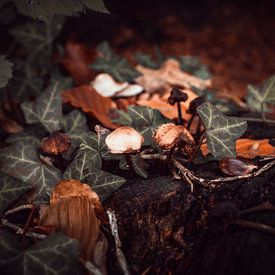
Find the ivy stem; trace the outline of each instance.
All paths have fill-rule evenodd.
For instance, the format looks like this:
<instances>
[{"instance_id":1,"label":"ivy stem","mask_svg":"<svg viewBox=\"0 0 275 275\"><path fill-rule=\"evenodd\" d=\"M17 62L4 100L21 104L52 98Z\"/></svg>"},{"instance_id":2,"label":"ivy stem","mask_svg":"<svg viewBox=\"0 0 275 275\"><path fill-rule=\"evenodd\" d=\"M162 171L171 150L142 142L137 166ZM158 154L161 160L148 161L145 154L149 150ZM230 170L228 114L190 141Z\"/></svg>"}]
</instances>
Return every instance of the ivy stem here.
<instances>
[{"instance_id":1,"label":"ivy stem","mask_svg":"<svg viewBox=\"0 0 275 275\"><path fill-rule=\"evenodd\" d=\"M183 121L181 107L181 103L179 102L177 102L178 117L178 123L179 125L183 125Z\"/></svg>"}]
</instances>

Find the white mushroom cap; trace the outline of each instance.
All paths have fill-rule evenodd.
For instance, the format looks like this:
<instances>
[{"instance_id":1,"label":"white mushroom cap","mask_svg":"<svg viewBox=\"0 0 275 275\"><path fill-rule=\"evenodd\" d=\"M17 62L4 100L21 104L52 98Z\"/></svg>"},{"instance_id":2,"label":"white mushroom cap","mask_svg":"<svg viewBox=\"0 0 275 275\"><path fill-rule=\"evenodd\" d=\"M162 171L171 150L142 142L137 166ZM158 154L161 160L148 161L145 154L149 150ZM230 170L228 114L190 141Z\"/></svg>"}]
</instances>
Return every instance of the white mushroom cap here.
<instances>
[{"instance_id":1,"label":"white mushroom cap","mask_svg":"<svg viewBox=\"0 0 275 275\"><path fill-rule=\"evenodd\" d=\"M119 83L114 80L109 74L103 73L96 76L96 77L91 83L91 84L96 91L101 95L105 97L111 97L117 93L128 87L129 84L127 82Z\"/></svg>"},{"instance_id":2,"label":"white mushroom cap","mask_svg":"<svg viewBox=\"0 0 275 275\"><path fill-rule=\"evenodd\" d=\"M172 123L168 123L160 126L156 131L154 138L155 142L159 145L159 147L165 150L169 150L175 145L179 145L182 143L193 144L195 143L193 138L189 131L182 125L175 125Z\"/></svg>"},{"instance_id":3,"label":"white mushroom cap","mask_svg":"<svg viewBox=\"0 0 275 275\"><path fill-rule=\"evenodd\" d=\"M143 136L134 129L131 127L123 126L118 128L111 133L107 136L105 142L110 152L114 154L133 153L139 151L144 141L144 140Z\"/></svg>"}]
</instances>

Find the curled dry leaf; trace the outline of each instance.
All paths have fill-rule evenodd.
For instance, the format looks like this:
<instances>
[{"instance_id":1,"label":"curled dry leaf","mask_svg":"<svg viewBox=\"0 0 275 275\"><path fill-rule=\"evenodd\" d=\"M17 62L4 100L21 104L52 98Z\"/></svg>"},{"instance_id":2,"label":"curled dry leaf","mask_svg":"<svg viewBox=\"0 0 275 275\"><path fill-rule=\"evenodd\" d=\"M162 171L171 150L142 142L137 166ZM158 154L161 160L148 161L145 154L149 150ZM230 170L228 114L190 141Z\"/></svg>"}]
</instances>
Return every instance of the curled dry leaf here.
<instances>
[{"instance_id":1,"label":"curled dry leaf","mask_svg":"<svg viewBox=\"0 0 275 275\"><path fill-rule=\"evenodd\" d=\"M224 159L220 160L219 165L220 168L223 173L230 176L238 176L248 174L252 172L257 167L254 163L247 161L239 159L233 158L222 158Z\"/></svg>"},{"instance_id":2,"label":"curled dry leaf","mask_svg":"<svg viewBox=\"0 0 275 275\"><path fill-rule=\"evenodd\" d=\"M259 140L247 139L238 139L236 142L236 148L237 156L248 159L253 159L259 156L259 157L270 156L275 156L275 147L270 144L268 139ZM201 151L204 156L206 156L209 152L206 144L201 145Z\"/></svg>"},{"instance_id":3,"label":"curled dry leaf","mask_svg":"<svg viewBox=\"0 0 275 275\"><path fill-rule=\"evenodd\" d=\"M47 137L42 139L41 146L42 151L49 154L56 155L61 154L66 152L70 149L71 141L70 137L64 133L56 132Z\"/></svg>"},{"instance_id":4,"label":"curled dry leaf","mask_svg":"<svg viewBox=\"0 0 275 275\"><path fill-rule=\"evenodd\" d=\"M141 93L143 91L143 87L137 84L130 84L127 82L122 82L120 83L115 81L109 74L103 73L97 76L91 83L92 87L101 95L105 97L127 97L134 96Z\"/></svg>"},{"instance_id":5,"label":"curled dry leaf","mask_svg":"<svg viewBox=\"0 0 275 275\"><path fill-rule=\"evenodd\" d=\"M161 67L157 70L152 69L148 68L139 65L135 68L143 75L136 78L135 82L143 86L146 92L150 93L159 92L164 93L169 91L170 93L171 88L175 87L186 88L190 88L193 86L200 89L204 89L211 85L211 79L203 80L199 78L186 73L181 70L180 64L177 60L173 59L169 59L163 63Z\"/></svg>"},{"instance_id":6,"label":"curled dry leaf","mask_svg":"<svg viewBox=\"0 0 275 275\"><path fill-rule=\"evenodd\" d=\"M100 220L98 216L102 217L104 212L103 208L96 193L92 191L88 185L80 183L78 180L63 180L57 184L52 194L49 207L44 215L41 219L40 224L42 226L55 226L57 231L62 231L70 237L79 240L81 251L85 260L90 260L96 263L105 274L105 259L107 247L107 242L104 236L100 230ZM96 255L101 254L100 262Z\"/></svg>"},{"instance_id":7,"label":"curled dry leaf","mask_svg":"<svg viewBox=\"0 0 275 275\"><path fill-rule=\"evenodd\" d=\"M170 89L168 92L161 96L160 94L155 94L150 97L148 94L141 95L138 101L137 100L137 105L150 107L154 109L158 109L164 116L170 119L176 119L178 116L177 109L175 106L171 105L168 103L168 99L170 96ZM186 102L181 102L181 107L183 119L188 120L189 120L191 116L187 112L190 102L198 96L193 92L191 90L185 89L184 91L188 96L188 98Z\"/></svg>"},{"instance_id":8,"label":"curled dry leaf","mask_svg":"<svg viewBox=\"0 0 275 275\"><path fill-rule=\"evenodd\" d=\"M98 94L94 88L88 85L81 85L83 86L73 88L69 90L64 91L62 94L62 99L64 103L68 103L77 108L81 108L83 112L87 113L97 119L106 127L114 129L118 126L111 122L109 115L111 111L111 109L116 107L115 103L109 98L101 96L102 95Z\"/></svg>"},{"instance_id":9,"label":"curled dry leaf","mask_svg":"<svg viewBox=\"0 0 275 275\"><path fill-rule=\"evenodd\" d=\"M65 48L65 53L63 57L62 57L60 61L61 63L70 74L78 85L86 84L93 79L94 75L92 71L89 67L89 66L94 59L96 52L92 49L89 48L84 45L73 42L68 42Z\"/></svg>"}]
</instances>

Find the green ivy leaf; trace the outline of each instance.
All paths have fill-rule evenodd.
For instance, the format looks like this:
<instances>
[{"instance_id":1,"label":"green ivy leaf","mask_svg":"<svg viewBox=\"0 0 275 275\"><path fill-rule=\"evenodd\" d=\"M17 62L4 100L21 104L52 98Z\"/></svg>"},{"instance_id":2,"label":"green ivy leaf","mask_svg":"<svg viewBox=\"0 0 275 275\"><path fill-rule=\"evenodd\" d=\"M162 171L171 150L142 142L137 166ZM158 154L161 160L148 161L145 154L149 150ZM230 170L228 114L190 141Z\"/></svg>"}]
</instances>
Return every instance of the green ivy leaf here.
<instances>
[{"instance_id":1,"label":"green ivy leaf","mask_svg":"<svg viewBox=\"0 0 275 275\"><path fill-rule=\"evenodd\" d=\"M86 175L85 181L84 182L88 184L92 187L92 190L96 192L102 200L104 200L109 197L112 193L122 186L126 181L124 178L115 175L95 168L91 168L89 172Z\"/></svg>"},{"instance_id":2,"label":"green ivy leaf","mask_svg":"<svg viewBox=\"0 0 275 275\"><path fill-rule=\"evenodd\" d=\"M143 160L140 156L136 155L132 155L130 156L131 160L132 166L136 174L137 174L144 178L148 178L148 173L145 169L145 164Z\"/></svg>"},{"instance_id":3,"label":"green ivy leaf","mask_svg":"<svg viewBox=\"0 0 275 275\"><path fill-rule=\"evenodd\" d=\"M161 114L159 110L148 107L142 106L128 106L128 113L121 111L118 113L118 117L113 122L123 125L130 126L137 130L143 135L145 140L143 145L150 145L154 144L153 140L153 136L156 128L165 123L172 122Z\"/></svg>"},{"instance_id":4,"label":"green ivy leaf","mask_svg":"<svg viewBox=\"0 0 275 275\"><path fill-rule=\"evenodd\" d=\"M36 123L40 123L44 126L47 131L51 132L60 130L60 122L62 118L62 105L60 93L59 85L57 82L55 85L51 86L44 92L33 102L25 102L20 105L22 109L27 123L31 124Z\"/></svg>"},{"instance_id":5,"label":"green ivy leaf","mask_svg":"<svg viewBox=\"0 0 275 275\"><path fill-rule=\"evenodd\" d=\"M255 111L263 112L268 111L266 104L271 103L269 104L274 104L275 102L275 75L273 75L262 84L261 86L257 87L250 85L248 85L248 90L247 101L250 108Z\"/></svg>"},{"instance_id":6,"label":"green ivy leaf","mask_svg":"<svg viewBox=\"0 0 275 275\"><path fill-rule=\"evenodd\" d=\"M138 63L145 67L151 68L153 69L157 69L159 68L159 64L153 60L152 56L149 54L144 53L140 52L136 52L135 55L135 57Z\"/></svg>"},{"instance_id":7,"label":"green ivy leaf","mask_svg":"<svg viewBox=\"0 0 275 275\"><path fill-rule=\"evenodd\" d=\"M13 0L14 3L19 12L24 15L29 16L35 19L41 20L47 23L50 23L52 19L55 15L61 15L70 16L77 15L81 13L85 12L86 8L105 13L109 13L104 4L103 0L81 0L77 1L71 0L58 0L60 1L52 0L37 0L29 1Z\"/></svg>"},{"instance_id":8,"label":"green ivy leaf","mask_svg":"<svg viewBox=\"0 0 275 275\"><path fill-rule=\"evenodd\" d=\"M137 77L141 74L133 68L128 62L125 58L120 57L113 52L108 42L106 41L105 41L103 42L97 46L97 52L98 52L100 56L96 58L95 63L91 64L91 68L97 71L104 72L108 73L114 77L117 81L122 82L126 81L131 82Z\"/></svg>"},{"instance_id":9,"label":"green ivy leaf","mask_svg":"<svg viewBox=\"0 0 275 275\"><path fill-rule=\"evenodd\" d=\"M1 151L0 153L1 171L8 175L19 179L23 181L32 185L35 189L34 197L36 202L48 202L51 191L54 186L60 181L61 177L61 172L57 169L42 162L39 157L33 145L25 142L17 142L6 148Z\"/></svg>"},{"instance_id":10,"label":"green ivy leaf","mask_svg":"<svg viewBox=\"0 0 275 275\"><path fill-rule=\"evenodd\" d=\"M12 76L12 69L13 63L9 62L5 57L6 56L0 55L0 88L1 88L5 87L8 83L9 80Z\"/></svg>"},{"instance_id":11,"label":"green ivy leaf","mask_svg":"<svg viewBox=\"0 0 275 275\"><path fill-rule=\"evenodd\" d=\"M74 142L78 144L81 143L82 140L84 136L88 131L87 121L85 116L81 111L77 110L74 110L65 116L64 116L61 122L61 127L64 131L65 133L69 134L70 137L73 141Z\"/></svg>"},{"instance_id":12,"label":"green ivy leaf","mask_svg":"<svg viewBox=\"0 0 275 275\"><path fill-rule=\"evenodd\" d=\"M9 206L13 203L23 194L27 191L31 189L31 188L30 184L22 182L22 181L15 178L9 176L1 172L0 173L0 215L4 214L3 213L7 208Z\"/></svg>"},{"instance_id":13,"label":"green ivy leaf","mask_svg":"<svg viewBox=\"0 0 275 275\"><path fill-rule=\"evenodd\" d=\"M15 237L8 233L3 233L0 238L0 260L1 274L22 274L26 275L33 274L50 274L54 275L67 274L85 274L78 260L79 256L79 246L78 241L70 238L60 233L57 233L48 237L44 240L37 243L25 250L23 248L20 242Z\"/></svg>"},{"instance_id":14,"label":"green ivy leaf","mask_svg":"<svg viewBox=\"0 0 275 275\"><path fill-rule=\"evenodd\" d=\"M247 122L242 119L234 117L228 117L224 115L221 111L209 102L206 102L197 108L197 111L204 124L206 131L207 145L210 152L215 158L220 159L224 157L230 157L235 158L236 156L235 141L244 134L247 128Z\"/></svg>"}]
</instances>

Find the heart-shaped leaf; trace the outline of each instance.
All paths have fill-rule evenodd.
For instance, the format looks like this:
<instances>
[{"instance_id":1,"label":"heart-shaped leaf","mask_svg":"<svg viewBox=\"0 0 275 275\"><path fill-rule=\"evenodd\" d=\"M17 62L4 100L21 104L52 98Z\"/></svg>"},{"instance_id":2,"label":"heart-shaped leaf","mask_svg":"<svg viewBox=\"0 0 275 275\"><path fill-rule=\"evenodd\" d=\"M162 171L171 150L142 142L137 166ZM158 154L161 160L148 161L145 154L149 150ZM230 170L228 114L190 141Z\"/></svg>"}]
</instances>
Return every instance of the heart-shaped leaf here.
<instances>
[{"instance_id":1,"label":"heart-shaped leaf","mask_svg":"<svg viewBox=\"0 0 275 275\"><path fill-rule=\"evenodd\" d=\"M0 238L0 260L1 274L20 274L24 275L31 274L50 274L54 275L65 274L83 274L83 269L78 261L79 253L79 246L78 241L70 238L60 233L55 234L50 236L44 240L35 244L26 250L24 250L21 244L15 237L8 233L3 233Z\"/></svg>"},{"instance_id":2,"label":"heart-shaped leaf","mask_svg":"<svg viewBox=\"0 0 275 275\"><path fill-rule=\"evenodd\" d=\"M234 117L228 117L224 115L221 111L209 102L205 102L196 109L198 113L203 122L206 129L207 147L211 153L215 158L220 159L224 157L236 157L236 153L235 144L236 140L243 135L247 128L247 122L242 119Z\"/></svg>"},{"instance_id":3,"label":"heart-shaped leaf","mask_svg":"<svg viewBox=\"0 0 275 275\"><path fill-rule=\"evenodd\" d=\"M36 202L48 202L51 190L55 185L61 178L61 172L57 169L42 162L39 157L33 145L25 142L17 142L8 147L4 149L0 152L1 170L6 174L16 178L20 179L25 182L30 184L36 189L34 194Z\"/></svg>"},{"instance_id":4,"label":"heart-shaped leaf","mask_svg":"<svg viewBox=\"0 0 275 275\"><path fill-rule=\"evenodd\" d=\"M70 138L76 143L79 144L83 138L84 136L88 131L87 121L85 116L81 111L77 110L74 110L65 116L64 116L61 122L61 127L64 131L65 133L69 134Z\"/></svg>"},{"instance_id":5,"label":"heart-shaped leaf","mask_svg":"<svg viewBox=\"0 0 275 275\"><path fill-rule=\"evenodd\" d=\"M62 117L62 106L60 92L59 85L57 82L55 85L51 86L44 92L33 102L25 102L20 105L22 109L27 123L31 124L36 123L40 123L44 126L47 131L51 132L60 130L60 121Z\"/></svg>"},{"instance_id":6,"label":"heart-shaped leaf","mask_svg":"<svg viewBox=\"0 0 275 275\"><path fill-rule=\"evenodd\" d=\"M15 178L9 176L1 172L0 173L0 216L7 208L7 207L17 200L20 196L30 189L31 189L31 185L27 183L21 181Z\"/></svg>"},{"instance_id":7,"label":"heart-shaped leaf","mask_svg":"<svg viewBox=\"0 0 275 275\"><path fill-rule=\"evenodd\" d=\"M92 69L102 72L105 72L111 75L118 81L122 82L126 81L130 82L140 75L140 73L133 68L128 62L125 58L122 58L115 54L112 50L108 42L106 41L105 41L98 45L97 50L100 56L99 56L91 66Z\"/></svg>"},{"instance_id":8,"label":"heart-shaped leaf","mask_svg":"<svg viewBox=\"0 0 275 275\"><path fill-rule=\"evenodd\" d=\"M12 76L12 68L13 64L7 60L6 60L5 56L0 55L0 88L1 88L5 87L8 83L9 80Z\"/></svg>"},{"instance_id":9,"label":"heart-shaped leaf","mask_svg":"<svg viewBox=\"0 0 275 275\"><path fill-rule=\"evenodd\" d=\"M259 112L267 111L265 104L268 103L274 104L275 102L275 75L273 75L262 84L261 86L257 87L250 85L248 85L248 92L247 101L249 106L252 110L261 111Z\"/></svg>"},{"instance_id":10,"label":"heart-shaped leaf","mask_svg":"<svg viewBox=\"0 0 275 275\"><path fill-rule=\"evenodd\" d=\"M152 138L156 128L165 123L172 122L166 118L161 114L159 110L143 106L128 106L128 113L121 111L118 114L118 118L115 119L114 122L123 125L130 126L140 132L144 137L144 145L150 145L154 144L153 140Z\"/></svg>"}]
</instances>

